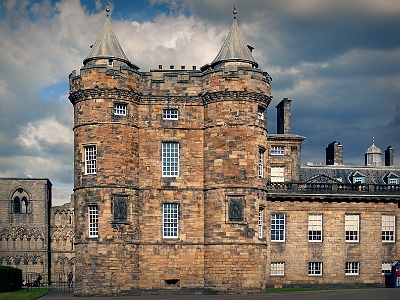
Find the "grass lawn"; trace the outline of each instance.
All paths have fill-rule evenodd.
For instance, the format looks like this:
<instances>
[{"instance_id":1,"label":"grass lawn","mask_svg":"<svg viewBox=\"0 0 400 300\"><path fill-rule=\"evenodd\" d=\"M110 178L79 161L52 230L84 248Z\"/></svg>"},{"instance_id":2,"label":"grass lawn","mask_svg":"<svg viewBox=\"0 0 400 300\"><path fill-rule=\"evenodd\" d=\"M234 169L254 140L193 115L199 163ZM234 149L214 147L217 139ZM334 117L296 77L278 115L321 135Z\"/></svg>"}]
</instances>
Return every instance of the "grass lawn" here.
<instances>
[{"instance_id":1,"label":"grass lawn","mask_svg":"<svg viewBox=\"0 0 400 300\"><path fill-rule=\"evenodd\" d=\"M48 292L48 290L46 289L32 289L30 290L21 290L13 292L8 292L0 293L0 299L3 300L33 300L38 298L42 296Z\"/></svg>"}]
</instances>

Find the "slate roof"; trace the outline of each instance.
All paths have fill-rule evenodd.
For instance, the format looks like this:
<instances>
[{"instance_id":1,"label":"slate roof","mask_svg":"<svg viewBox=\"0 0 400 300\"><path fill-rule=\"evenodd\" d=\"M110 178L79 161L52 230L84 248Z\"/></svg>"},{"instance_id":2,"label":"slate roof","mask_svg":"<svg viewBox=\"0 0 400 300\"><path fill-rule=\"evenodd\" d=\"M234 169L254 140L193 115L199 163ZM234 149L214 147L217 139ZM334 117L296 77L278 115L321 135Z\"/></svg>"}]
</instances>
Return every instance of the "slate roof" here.
<instances>
[{"instance_id":1,"label":"slate roof","mask_svg":"<svg viewBox=\"0 0 400 300\"><path fill-rule=\"evenodd\" d=\"M101 32L91 50L84 60L83 63L84 65L88 62L95 59L113 59L121 61L133 68L138 69L140 68L133 64L132 64L127 57L121 47L115 34L110 21L110 18L107 16L106 20Z\"/></svg>"},{"instance_id":2,"label":"slate roof","mask_svg":"<svg viewBox=\"0 0 400 300\"><path fill-rule=\"evenodd\" d=\"M252 64L253 66L258 67L258 64L253 57L248 46L244 40L241 34L237 23L235 18L234 19L230 31L223 45L218 54L211 64L212 67L222 62L233 61L247 62Z\"/></svg>"},{"instance_id":3,"label":"slate roof","mask_svg":"<svg viewBox=\"0 0 400 300\"><path fill-rule=\"evenodd\" d=\"M339 166L301 166L300 173L300 182L318 182L335 183L340 182L345 184L349 184L353 183L350 179L354 176L365 176L365 184L386 184L384 179L390 176L396 177L400 177L400 168L394 167L373 167Z\"/></svg>"}]
</instances>

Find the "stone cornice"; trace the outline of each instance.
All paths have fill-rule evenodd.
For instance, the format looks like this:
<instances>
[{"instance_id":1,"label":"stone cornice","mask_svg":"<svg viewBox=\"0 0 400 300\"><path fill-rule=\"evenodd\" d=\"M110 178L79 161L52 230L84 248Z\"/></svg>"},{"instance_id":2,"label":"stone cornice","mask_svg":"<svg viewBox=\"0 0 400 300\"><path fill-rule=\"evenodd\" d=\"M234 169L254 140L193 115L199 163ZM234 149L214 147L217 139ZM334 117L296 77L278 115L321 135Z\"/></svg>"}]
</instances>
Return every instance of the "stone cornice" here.
<instances>
[{"instance_id":1,"label":"stone cornice","mask_svg":"<svg viewBox=\"0 0 400 300\"><path fill-rule=\"evenodd\" d=\"M140 99L142 95L141 93L135 90L120 89L114 88L95 88L91 89L88 89L75 91L70 93L69 97L70 103L74 104L80 101L91 99L108 98L118 100L132 101L138 103L139 103Z\"/></svg>"},{"instance_id":2,"label":"stone cornice","mask_svg":"<svg viewBox=\"0 0 400 300\"><path fill-rule=\"evenodd\" d=\"M220 91L216 92L207 92L202 95L203 102L206 104L223 101L227 100L234 101L244 101L259 102L263 103L267 106L271 103L272 97L262 93L243 91Z\"/></svg>"}]
</instances>

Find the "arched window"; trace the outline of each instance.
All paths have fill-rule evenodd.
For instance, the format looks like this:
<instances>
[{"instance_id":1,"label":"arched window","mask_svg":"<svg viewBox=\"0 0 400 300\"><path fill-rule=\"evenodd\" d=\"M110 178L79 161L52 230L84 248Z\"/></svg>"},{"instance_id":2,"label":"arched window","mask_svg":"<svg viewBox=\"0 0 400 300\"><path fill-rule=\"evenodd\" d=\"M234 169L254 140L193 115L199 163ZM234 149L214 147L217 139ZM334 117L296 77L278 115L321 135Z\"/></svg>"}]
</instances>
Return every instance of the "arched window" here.
<instances>
[{"instance_id":1,"label":"arched window","mask_svg":"<svg viewBox=\"0 0 400 300\"><path fill-rule=\"evenodd\" d=\"M21 213L21 203L19 197L15 197L13 203L14 213Z\"/></svg>"},{"instance_id":2,"label":"arched window","mask_svg":"<svg viewBox=\"0 0 400 300\"><path fill-rule=\"evenodd\" d=\"M26 197L23 197L21 203L21 213L28 213L28 201Z\"/></svg>"}]
</instances>

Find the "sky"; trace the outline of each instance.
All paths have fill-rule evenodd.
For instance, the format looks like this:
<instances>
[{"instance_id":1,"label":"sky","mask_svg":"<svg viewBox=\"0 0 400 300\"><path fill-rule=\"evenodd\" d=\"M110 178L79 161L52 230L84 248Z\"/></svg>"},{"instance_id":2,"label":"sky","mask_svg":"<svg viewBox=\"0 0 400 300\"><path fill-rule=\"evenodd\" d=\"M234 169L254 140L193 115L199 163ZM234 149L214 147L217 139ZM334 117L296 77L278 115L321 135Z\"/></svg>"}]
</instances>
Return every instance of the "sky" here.
<instances>
[{"instance_id":1,"label":"sky","mask_svg":"<svg viewBox=\"0 0 400 300\"><path fill-rule=\"evenodd\" d=\"M302 145L302 163L325 164L325 148L330 142L337 141L343 145L344 165L363 166L365 150L371 146L373 137L376 145L383 151L390 145L394 148L394 164L400 167L400 0L217 0L109 0L112 26L127 57L144 72L162 65L202 66L213 61L222 45L233 21L232 7L236 4L238 25L246 42L254 47L253 55L261 70L271 74L273 100L268 109L268 131L276 134L276 105L284 98L292 99L292 133L307 137ZM78 74L83 61L100 32L105 21L107 0L0 0L0 177L16 177L49 178L53 185L53 205L60 205L69 201L73 190L73 108L68 99L68 75L75 69Z\"/></svg>"}]
</instances>

